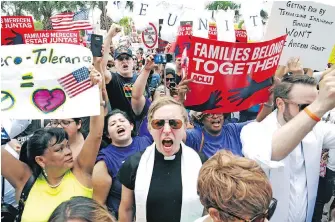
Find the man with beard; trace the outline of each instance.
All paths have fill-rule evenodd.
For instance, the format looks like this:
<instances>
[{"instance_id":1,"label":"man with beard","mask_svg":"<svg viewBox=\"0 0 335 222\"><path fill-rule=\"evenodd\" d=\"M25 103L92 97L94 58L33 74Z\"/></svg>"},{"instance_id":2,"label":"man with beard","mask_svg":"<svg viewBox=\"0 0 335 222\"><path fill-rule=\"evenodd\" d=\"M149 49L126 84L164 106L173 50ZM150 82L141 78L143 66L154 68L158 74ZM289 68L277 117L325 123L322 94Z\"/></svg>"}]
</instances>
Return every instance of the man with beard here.
<instances>
[{"instance_id":1,"label":"man with beard","mask_svg":"<svg viewBox=\"0 0 335 222\"><path fill-rule=\"evenodd\" d=\"M220 114L209 114L199 113L196 118L201 127L197 127L193 129L188 129L185 136L183 140L187 146L191 147L197 151L205 154L208 158L214 155L218 151L222 149L230 150L233 154L237 155L242 156L242 145L240 139L240 133L243 127L250 122L238 123L234 123L224 124L224 119L228 115Z\"/></svg>"},{"instance_id":2,"label":"man with beard","mask_svg":"<svg viewBox=\"0 0 335 222\"><path fill-rule=\"evenodd\" d=\"M274 198L278 200L277 209L270 222L311 222L316 198L319 177L321 153L323 148L335 149L335 125L319 122L321 117L328 111L335 107L335 69L331 69L324 77L320 85L320 91L318 92L315 79L306 75L293 75L289 76L274 88L274 101L277 109L273 112L261 122L257 122L251 123L242 129L241 134L242 150L245 157L256 160L267 174L271 182L274 194Z\"/></svg>"}]
</instances>

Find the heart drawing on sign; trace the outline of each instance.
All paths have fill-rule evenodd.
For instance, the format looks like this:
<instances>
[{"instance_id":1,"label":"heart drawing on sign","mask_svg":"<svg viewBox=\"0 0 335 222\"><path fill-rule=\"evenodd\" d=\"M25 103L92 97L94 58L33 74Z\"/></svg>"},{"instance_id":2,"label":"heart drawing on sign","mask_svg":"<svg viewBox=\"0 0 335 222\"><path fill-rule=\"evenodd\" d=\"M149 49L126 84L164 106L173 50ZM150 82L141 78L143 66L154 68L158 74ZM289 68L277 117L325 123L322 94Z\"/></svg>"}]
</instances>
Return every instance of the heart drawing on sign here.
<instances>
[{"instance_id":1,"label":"heart drawing on sign","mask_svg":"<svg viewBox=\"0 0 335 222\"><path fill-rule=\"evenodd\" d=\"M61 89L55 89L51 90L45 89L39 89L34 91L32 96L32 100L35 106L40 110L45 113L49 113L54 111L59 108L62 104L64 104L66 100L66 96L63 90Z\"/></svg>"}]
</instances>

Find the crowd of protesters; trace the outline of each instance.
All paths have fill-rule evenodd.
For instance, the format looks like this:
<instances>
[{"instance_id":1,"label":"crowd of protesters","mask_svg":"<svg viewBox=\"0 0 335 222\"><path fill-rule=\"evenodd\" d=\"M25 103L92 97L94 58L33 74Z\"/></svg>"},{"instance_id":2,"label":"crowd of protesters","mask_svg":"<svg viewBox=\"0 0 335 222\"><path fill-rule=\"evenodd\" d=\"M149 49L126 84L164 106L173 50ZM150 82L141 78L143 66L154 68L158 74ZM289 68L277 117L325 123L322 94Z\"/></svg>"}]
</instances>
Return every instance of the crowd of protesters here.
<instances>
[{"instance_id":1,"label":"crowd of protesters","mask_svg":"<svg viewBox=\"0 0 335 222\"><path fill-rule=\"evenodd\" d=\"M183 104L190 80L182 76L181 58L177 57L174 62L165 66L154 63L154 54L146 55L140 47L135 53L124 46L112 47L112 38L121 30L119 26L112 25L104 41L102 58L94 58L94 63L90 70L90 77L92 84L98 85L100 90L100 115L80 118L41 120L2 120L2 124L12 140L1 148L3 203L17 206L21 199L17 220L25 222L58 221L183 222L269 221L278 222L318 222L322 219L324 205L329 202L335 193L335 66L330 64L326 70L306 71L298 58L289 59L286 67L279 67L274 75L270 98L267 102L239 112L210 114L186 109ZM335 207L334 200L329 210L329 220L335 219L330 213ZM27 184L32 185L27 194Z\"/></svg>"}]
</instances>

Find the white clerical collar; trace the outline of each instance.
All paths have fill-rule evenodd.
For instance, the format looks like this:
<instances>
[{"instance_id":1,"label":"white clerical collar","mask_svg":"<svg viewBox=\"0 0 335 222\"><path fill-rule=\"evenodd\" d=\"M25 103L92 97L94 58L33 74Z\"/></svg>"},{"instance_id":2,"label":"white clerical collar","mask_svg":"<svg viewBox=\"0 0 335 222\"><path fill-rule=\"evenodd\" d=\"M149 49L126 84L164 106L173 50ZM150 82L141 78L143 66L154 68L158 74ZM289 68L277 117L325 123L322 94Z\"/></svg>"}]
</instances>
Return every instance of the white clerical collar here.
<instances>
[{"instance_id":1,"label":"white clerical collar","mask_svg":"<svg viewBox=\"0 0 335 222\"><path fill-rule=\"evenodd\" d=\"M175 155L171 155L173 156L164 156L164 160L174 160L175 159Z\"/></svg>"}]
</instances>

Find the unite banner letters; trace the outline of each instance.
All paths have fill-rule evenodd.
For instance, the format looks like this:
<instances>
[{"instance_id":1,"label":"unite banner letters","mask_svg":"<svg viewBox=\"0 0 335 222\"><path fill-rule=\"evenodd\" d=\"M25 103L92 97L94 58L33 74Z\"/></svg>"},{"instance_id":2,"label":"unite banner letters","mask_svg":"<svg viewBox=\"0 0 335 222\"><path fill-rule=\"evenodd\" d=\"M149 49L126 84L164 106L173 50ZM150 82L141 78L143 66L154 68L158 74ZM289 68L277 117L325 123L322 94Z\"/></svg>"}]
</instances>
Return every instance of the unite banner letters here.
<instances>
[{"instance_id":1,"label":"unite banner letters","mask_svg":"<svg viewBox=\"0 0 335 222\"><path fill-rule=\"evenodd\" d=\"M196 37L192 37L190 50L188 54L189 58L188 78L194 79L190 84L190 92L186 95L185 106L190 109L201 112L205 111L209 113L225 113L243 110L247 109L254 105L268 101L269 89L272 85L272 78L277 68L284 45L287 36L285 35L269 41L256 43L234 43L210 40Z\"/></svg>"}]
</instances>

